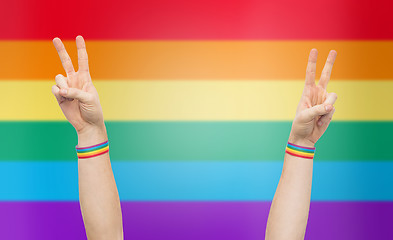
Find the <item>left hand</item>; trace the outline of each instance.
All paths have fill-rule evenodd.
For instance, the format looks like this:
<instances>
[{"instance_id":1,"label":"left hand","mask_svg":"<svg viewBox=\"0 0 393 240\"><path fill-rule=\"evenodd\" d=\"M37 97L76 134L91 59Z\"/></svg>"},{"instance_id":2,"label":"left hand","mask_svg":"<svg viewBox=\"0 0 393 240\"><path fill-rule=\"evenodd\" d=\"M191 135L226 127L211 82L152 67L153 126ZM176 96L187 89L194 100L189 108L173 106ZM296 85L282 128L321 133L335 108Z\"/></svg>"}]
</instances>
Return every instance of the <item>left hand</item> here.
<instances>
[{"instance_id":1,"label":"left hand","mask_svg":"<svg viewBox=\"0 0 393 240\"><path fill-rule=\"evenodd\" d=\"M296 116L293 122L289 141L292 143L307 147L314 147L314 145L326 130L330 123L335 110L333 105L337 99L337 95L334 93L328 93L326 90L331 74L334 62L337 54L334 50L330 51L319 81L317 85L315 83L316 67L317 57L318 53L316 49L312 49L310 53L307 67L305 84L302 96L296 111Z\"/></svg>"}]
</instances>

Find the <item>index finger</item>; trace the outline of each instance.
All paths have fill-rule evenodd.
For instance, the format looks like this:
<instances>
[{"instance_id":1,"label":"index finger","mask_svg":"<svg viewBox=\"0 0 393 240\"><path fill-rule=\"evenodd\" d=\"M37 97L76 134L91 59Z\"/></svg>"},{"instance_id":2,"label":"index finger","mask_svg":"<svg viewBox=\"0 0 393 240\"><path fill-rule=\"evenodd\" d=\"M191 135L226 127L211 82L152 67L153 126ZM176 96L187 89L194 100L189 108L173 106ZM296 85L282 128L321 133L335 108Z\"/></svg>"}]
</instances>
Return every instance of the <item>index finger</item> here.
<instances>
[{"instance_id":1,"label":"index finger","mask_svg":"<svg viewBox=\"0 0 393 240\"><path fill-rule=\"evenodd\" d=\"M333 66L335 59L337 55L337 52L333 50L331 50L326 61L324 68L322 72L320 80L318 84L323 88L326 89L327 87L328 82L329 82Z\"/></svg>"},{"instance_id":2,"label":"index finger","mask_svg":"<svg viewBox=\"0 0 393 240\"><path fill-rule=\"evenodd\" d=\"M307 67L306 72L306 76L305 85L307 85L311 86L315 84L316 66L318 53L317 49L312 49L310 52Z\"/></svg>"},{"instance_id":3,"label":"index finger","mask_svg":"<svg viewBox=\"0 0 393 240\"><path fill-rule=\"evenodd\" d=\"M67 76L72 74L75 72L72 63L71 59L68 54L62 42L59 38L54 38L53 41L53 43L57 51L61 61L64 69L66 72Z\"/></svg>"},{"instance_id":4,"label":"index finger","mask_svg":"<svg viewBox=\"0 0 393 240\"><path fill-rule=\"evenodd\" d=\"M89 71L88 60L88 56L87 54L85 42L82 36L77 36L76 41L78 56L78 63L79 67L78 71Z\"/></svg>"}]
</instances>

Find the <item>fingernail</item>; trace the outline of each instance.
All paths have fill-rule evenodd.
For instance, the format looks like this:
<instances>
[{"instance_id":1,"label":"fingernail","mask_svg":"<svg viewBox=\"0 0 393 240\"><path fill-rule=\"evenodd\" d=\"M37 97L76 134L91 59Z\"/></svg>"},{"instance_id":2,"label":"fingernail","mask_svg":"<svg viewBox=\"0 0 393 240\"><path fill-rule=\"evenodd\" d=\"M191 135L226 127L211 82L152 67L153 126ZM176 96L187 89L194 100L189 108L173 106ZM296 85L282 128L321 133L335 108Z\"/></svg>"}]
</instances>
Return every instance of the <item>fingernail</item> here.
<instances>
[{"instance_id":1,"label":"fingernail","mask_svg":"<svg viewBox=\"0 0 393 240\"><path fill-rule=\"evenodd\" d=\"M326 105L325 108L326 111L331 111L332 110L332 106L330 105Z\"/></svg>"},{"instance_id":2,"label":"fingernail","mask_svg":"<svg viewBox=\"0 0 393 240\"><path fill-rule=\"evenodd\" d=\"M322 126L324 124L320 121L318 121L318 126Z\"/></svg>"},{"instance_id":3,"label":"fingernail","mask_svg":"<svg viewBox=\"0 0 393 240\"><path fill-rule=\"evenodd\" d=\"M60 93L65 95L66 93L67 95L67 89L62 89L61 88Z\"/></svg>"}]
</instances>

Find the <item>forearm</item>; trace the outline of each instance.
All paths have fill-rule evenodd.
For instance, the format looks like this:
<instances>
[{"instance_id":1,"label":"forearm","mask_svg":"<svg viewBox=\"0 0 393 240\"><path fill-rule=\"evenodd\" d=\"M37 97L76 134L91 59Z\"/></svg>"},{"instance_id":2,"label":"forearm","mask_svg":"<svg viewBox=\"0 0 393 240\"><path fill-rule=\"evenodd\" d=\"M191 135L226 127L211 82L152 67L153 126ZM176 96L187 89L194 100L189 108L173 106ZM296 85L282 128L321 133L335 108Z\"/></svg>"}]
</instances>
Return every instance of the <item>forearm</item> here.
<instances>
[{"instance_id":1,"label":"forearm","mask_svg":"<svg viewBox=\"0 0 393 240\"><path fill-rule=\"evenodd\" d=\"M78 52L78 71L76 72L69 56L62 41L58 38L54 38L53 42L60 58L67 77L60 74L55 77L56 85L52 86L52 92L56 98L61 109L64 115L78 133L78 152L79 194L81 209L86 231L87 237L94 240L107 239L116 240L123 239L122 220L120 202L116 185L112 170L109 156L107 143L102 143L107 141L107 137L101 105L99 101L98 93L93 85L89 70L88 59L85 42L83 37L79 36L75 38Z\"/></svg>"},{"instance_id":2,"label":"forearm","mask_svg":"<svg viewBox=\"0 0 393 240\"><path fill-rule=\"evenodd\" d=\"M110 162L109 152L95 157L78 160L79 180L79 195L82 214L88 238L93 240L100 239L123 239L122 220L120 202L117 189ZM78 147L82 147L91 146L106 141L107 137L105 126L99 128L91 129L82 133L78 133Z\"/></svg>"},{"instance_id":3,"label":"forearm","mask_svg":"<svg viewBox=\"0 0 393 240\"><path fill-rule=\"evenodd\" d=\"M329 125L335 110L333 106L338 96L334 93L328 93L326 89L337 53L333 50L330 52L322 72L318 85L315 84L315 78L317 57L318 53L316 49L311 49L307 66L305 84L292 126L289 142L285 153L283 169L281 176L270 210L266 231L266 239L283 239L287 240L298 239L304 239L307 223L309 210L311 191L314 150L314 145L324 133Z\"/></svg>"},{"instance_id":4,"label":"forearm","mask_svg":"<svg viewBox=\"0 0 393 240\"><path fill-rule=\"evenodd\" d=\"M304 239L309 210L311 191L312 180L313 160L293 156L287 153L285 153L283 169L281 176L271 207L268 220L266 232L266 239L283 239L287 240L296 239Z\"/></svg>"}]
</instances>

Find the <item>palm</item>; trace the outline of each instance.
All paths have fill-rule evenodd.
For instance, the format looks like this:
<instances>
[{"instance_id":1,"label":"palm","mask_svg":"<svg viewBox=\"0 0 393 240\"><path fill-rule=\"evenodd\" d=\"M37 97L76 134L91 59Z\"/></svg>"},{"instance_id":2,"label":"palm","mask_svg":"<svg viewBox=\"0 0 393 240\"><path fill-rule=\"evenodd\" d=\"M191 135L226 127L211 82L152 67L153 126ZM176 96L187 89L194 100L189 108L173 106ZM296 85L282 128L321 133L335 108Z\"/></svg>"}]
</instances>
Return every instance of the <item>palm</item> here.
<instances>
[{"instance_id":1,"label":"palm","mask_svg":"<svg viewBox=\"0 0 393 240\"><path fill-rule=\"evenodd\" d=\"M102 117L102 111L98 99L98 95L96 90L92 83L88 68L87 55L84 42L82 38L77 38L78 56L79 70L75 72L71 61L62 43L58 38L53 41L58 52L64 68L67 74L67 78L59 74L56 78L56 82L59 89L77 89L84 93L89 97L88 101L81 102L79 99L71 99L63 97L57 97L58 102L61 109L68 121L74 126L77 131L85 127L86 125L100 121Z\"/></svg>"},{"instance_id":2,"label":"palm","mask_svg":"<svg viewBox=\"0 0 393 240\"><path fill-rule=\"evenodd\" d=\"M315 77L316 65L317 51L311 50L309 61L307 68L307 72L306 81L302 96L298 106L293 126L296 134L314 143L319 139L328 127L332 114L324 116L319 116L311 118L308 118L304 116L308 113L310 108L323 104L329 105L333 105L337 95L333 93L328 93L326 89L331 73L336 54L334 51L330 53L321 76L319 83L315 85Z\"/></svg>"},{"instance_id":3,"label":"palm","mask_svg":"<svg viewBox=\"0 0 393 240\"><path fill-rule=\"evenodd\" d=\"M306 86L304 90L303 95L298 107L298 113L304 110L323 103L326 99L327 91L319 86L316 85L312 86ZM318 127L317 122L320 117L317 117L310 121L304 123L304 134L308 140L314 143L318 140L325 130L327 126L323 125Z\"/></svg>"},{"instance_id":4,"label":"palm","mask_svg":"<svg viewBox=\"0 0 393 240\"><path fill-rule=\"evenodd\" d=\"M59 101L59 105L68 121L77 129L82 128L85 122L89 122L93 116L90 116L88 111L84 111L88 107L86 104L82 103L75 99L70 101L70 100L64 98ZM90 86L88 90L88 83L86 79L90 78L90 75L85 73L79 73L77 71L71 79L67 78L68 86L79 89L86 92L93 92Z\"/></svg>"}]
</instances>

